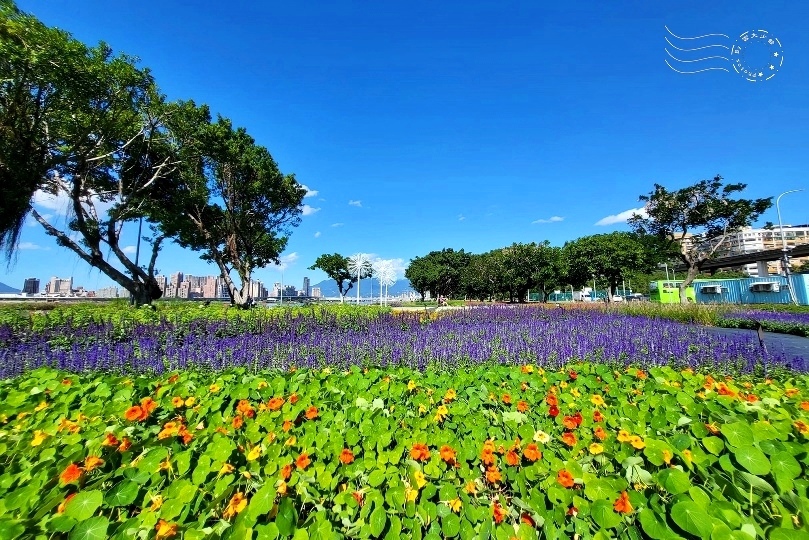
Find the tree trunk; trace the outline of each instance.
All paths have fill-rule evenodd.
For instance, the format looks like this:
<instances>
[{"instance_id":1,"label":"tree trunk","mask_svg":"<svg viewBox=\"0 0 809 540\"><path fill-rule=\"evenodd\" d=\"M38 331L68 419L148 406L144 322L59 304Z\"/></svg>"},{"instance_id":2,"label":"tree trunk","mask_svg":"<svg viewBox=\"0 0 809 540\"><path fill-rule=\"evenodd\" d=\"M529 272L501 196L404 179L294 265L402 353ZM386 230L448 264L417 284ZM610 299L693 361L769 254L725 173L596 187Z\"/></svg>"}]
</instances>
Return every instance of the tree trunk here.
<instances>
[{"instance_id":1,"label":"tree trunk","mask_svg":"<svg viewBox=\"0 0 809 540\"><path fill-rule=\"evenodd\" d=\"M688 304L689 300L686 295L686 289L693 281L699 273L699 268L697 264L689 264L689 267L686 276L685 280L678 286L679 290L680 302L682 304Z\"/></svg>"}]
</instances>

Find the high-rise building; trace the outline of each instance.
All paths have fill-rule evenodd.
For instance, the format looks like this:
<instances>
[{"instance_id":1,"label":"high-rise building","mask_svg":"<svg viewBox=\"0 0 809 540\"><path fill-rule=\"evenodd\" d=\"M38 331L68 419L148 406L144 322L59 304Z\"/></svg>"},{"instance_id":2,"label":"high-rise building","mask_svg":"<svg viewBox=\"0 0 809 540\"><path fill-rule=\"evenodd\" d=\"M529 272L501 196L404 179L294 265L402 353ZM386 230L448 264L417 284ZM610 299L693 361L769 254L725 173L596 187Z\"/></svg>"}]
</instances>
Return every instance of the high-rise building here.
<instances>
[{"instance_id":1,"label":"high-rise building","mask_svg":"<svg viewBox=\"0 0 809 540\"><path fill-rule=\"evenodd\" d=\"M39 294L40 282L39 278L27 278L24 282L24 286L22 292L25 294L33 294L31 295Z\"/></svg>"},{"instance_id":2,"label":"high-rise building","mask_svg":"<svg viewBox=\"0 0 809 540\"><path fill-rule=\"evenodd\" d=\"M784 242L789 249L797 245L809 243L809 224L795 226L789 225L783 225L783 242L780 227L774 227L770 229L746 227L739 231L728 236L723 246L722 245L715 256L719 257L746 254L759 251L782 249ZM769 273L774 274L781 271L781 261L772 261L767 264ZM743 267L744 271L750 275L758 276L758 267L756 262ZM794 265L804 263L808 258L791 258L790 262Z\"/></svg>"},{"instance_id":3,"label":"high-rise building","mask_svg":"<svg viewBox=\"0 0 809 540\"><path fill-rule=\"evenodd\" d=\"M302 287L303 296L310 296L311 292L310 282L310 278L308 277L304 277L303 280L303 289Z\"/></svg>"},{"instance_id":4,"label":"high-rise building","mask_svg":"<svg viewBox=\"0 0 809 540\"><path fill-rule=\"evenodd\" d=\"M315 298L321 298L322 296L321 288L319 287L313 287L311 290L311 296Z\"/></svg>"},{"instance_id":5,"label":"high-rise building","mask_svg":"<svg viewBox=\"0 0 809 540\"><path fill-rule=\"evenodd\" d=\"M218 279L214 276L207 276L202 288L202 294L203 298L216 298L220 295L217 294L218 290Z\"/></svg>"},{"instance_id":6,"label":"high-rise building","mask_svg":"<svg viewBox=\"0 0 809 540\"><path fill-rule=\"evenodd\" d=\"M73 281L72 282L72 277L68 278L60 278L53 276L46 287L46 293L53 295L67 295L71 293Z\"/></svg>"}]
</instances>

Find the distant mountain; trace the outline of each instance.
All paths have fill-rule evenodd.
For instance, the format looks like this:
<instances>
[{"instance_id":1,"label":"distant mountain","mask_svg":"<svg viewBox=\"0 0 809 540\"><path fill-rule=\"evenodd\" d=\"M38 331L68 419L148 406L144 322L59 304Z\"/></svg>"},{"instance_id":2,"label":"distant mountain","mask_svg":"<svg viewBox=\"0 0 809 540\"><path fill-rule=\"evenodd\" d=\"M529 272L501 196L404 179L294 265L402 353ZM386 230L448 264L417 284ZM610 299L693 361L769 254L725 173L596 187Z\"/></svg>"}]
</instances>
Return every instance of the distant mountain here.
<instances>
[{"instance_id":1,"label":"distant mountain","mask_svg":"<svg viewBox=\"0 0 809 540\"><path fill-rule=\"evenodd\" d=\"M14 288L7 285L3 283L0 283L0 294L19 294L20 290Z\"/></svg>"},{"instance_id":2,"label":"distant mountain","mask_svg":"<svg viewBox=\"0 0 809 540\"><path fill-rule=\"evenodd\" d=\"M374 297L379 297L379 284L378 280L371 278L361 279L360 290L361 297L369 297L373 294ZM339 297L339 291L334 280L328 279L312 285L312 287L319 287L323 296L328 297ZM396 296L413 290L408 280L402 279L387 288L389 296ZM348 291L348 296L355 296L357 284L356 284Z\"/></svg>"}]
</instances>

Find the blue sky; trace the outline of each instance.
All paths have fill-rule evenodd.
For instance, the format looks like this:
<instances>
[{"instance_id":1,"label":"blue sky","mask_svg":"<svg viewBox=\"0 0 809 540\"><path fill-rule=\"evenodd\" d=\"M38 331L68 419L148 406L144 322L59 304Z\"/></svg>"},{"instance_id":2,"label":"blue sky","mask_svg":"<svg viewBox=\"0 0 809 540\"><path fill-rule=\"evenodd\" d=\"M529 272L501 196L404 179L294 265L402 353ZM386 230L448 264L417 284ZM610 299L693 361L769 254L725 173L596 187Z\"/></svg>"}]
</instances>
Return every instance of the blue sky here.
<instances>
[{"instance_id":1,"label":"blue sky","mask_svg":"<svg viewBox=\"0 0 809 540\"><path fill-rule=\"evenodd\" d=\"M270 150L281 168L317 194L305 199L308 210L285 250L285 282L300 286L304 274L319 282L325 274L307 269L319 254L367 252L406 265L409 259L446 246L478 253L515 242L548 241L556 245L586 235L627 228L617 215L638 207L638 196L650 192L655 181L673 190L720 173L727 181L748 183L747 197L762 197L809 186L809 35L805 30L809 3L789 1L649 2L644 1L510 2L269 2L262 7L250 2L109 2L21 1L19 7L87 42L107 41L116 51L138 56L170 99L193 99L234 120ZM731 46L742 32L764 30L779 40L784 61L774 79L749 83L731 69L680 75L666 66L664 46L685 60L699 60L701 52L677 52L690 44ZM74 282L95 289L111 282L45 236L39 226L26 227L15 267L0 270L0 281L19 288L26 277L74 276ZM161 253L157 266L164 274L180 270L199 276L217 273L194 254L170 245ZM784 223L809 223L808 191L784 196L781 206ZM278 268L258 270L254 276L269 284L280 279ZM731 67L720 59L680 63L675 66ZM677 40L663 26L682 38L725 33L700 40ZM713 46L711 55L728 55L729 49ZM761 219L778 222L774 208ZM761 62L752 49L747 49L750 62Z\"/></svg>"}]
</instances>

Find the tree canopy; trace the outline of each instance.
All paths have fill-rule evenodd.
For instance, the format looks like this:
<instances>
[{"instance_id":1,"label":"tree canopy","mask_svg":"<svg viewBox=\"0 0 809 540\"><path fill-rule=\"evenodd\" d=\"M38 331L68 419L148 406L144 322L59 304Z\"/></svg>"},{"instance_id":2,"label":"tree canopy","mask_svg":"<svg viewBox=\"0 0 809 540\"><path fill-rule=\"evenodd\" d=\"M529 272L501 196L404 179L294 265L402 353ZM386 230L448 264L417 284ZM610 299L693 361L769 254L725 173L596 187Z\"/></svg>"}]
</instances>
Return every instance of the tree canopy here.
<instances>
[{"instance_id":1,"label":"tree canopy","mask_svg":"<svg viewBox=\"0 0 809 540\"><path fill-rule=\"evenodd\" d=\"M690 186L672 191L656 183L653 191L639 198L645 203L646 216L636 214L629 221L630 226L640 235L649 235L657 238L670 249L675 247L677 256L687 268L685 280L679 285L681 302L687 302L685 290L695 279L704 263L712 257L723 246L730 235L756 221L772 204L772 198L747 199L733 198L734 194L742 192L747 186L742 183L723 184L723 178L718 175L710 180L701 180Z\"/></svg>"},{"instance_id":2,"label":"tree canopy","mask_svg":"<svg viewBox=\"0 0 809 540\"><path fill-rule=\"evenodd\" d=\"M326 273L328 277L336 282L342 301L344 301L345 296L357 280L357 276L351 274L348 269L348 258L337 253L332 254L324 254L319 256L313 265L308 268L312 270L320 269Z\"/></svg>"}]
</instances>

